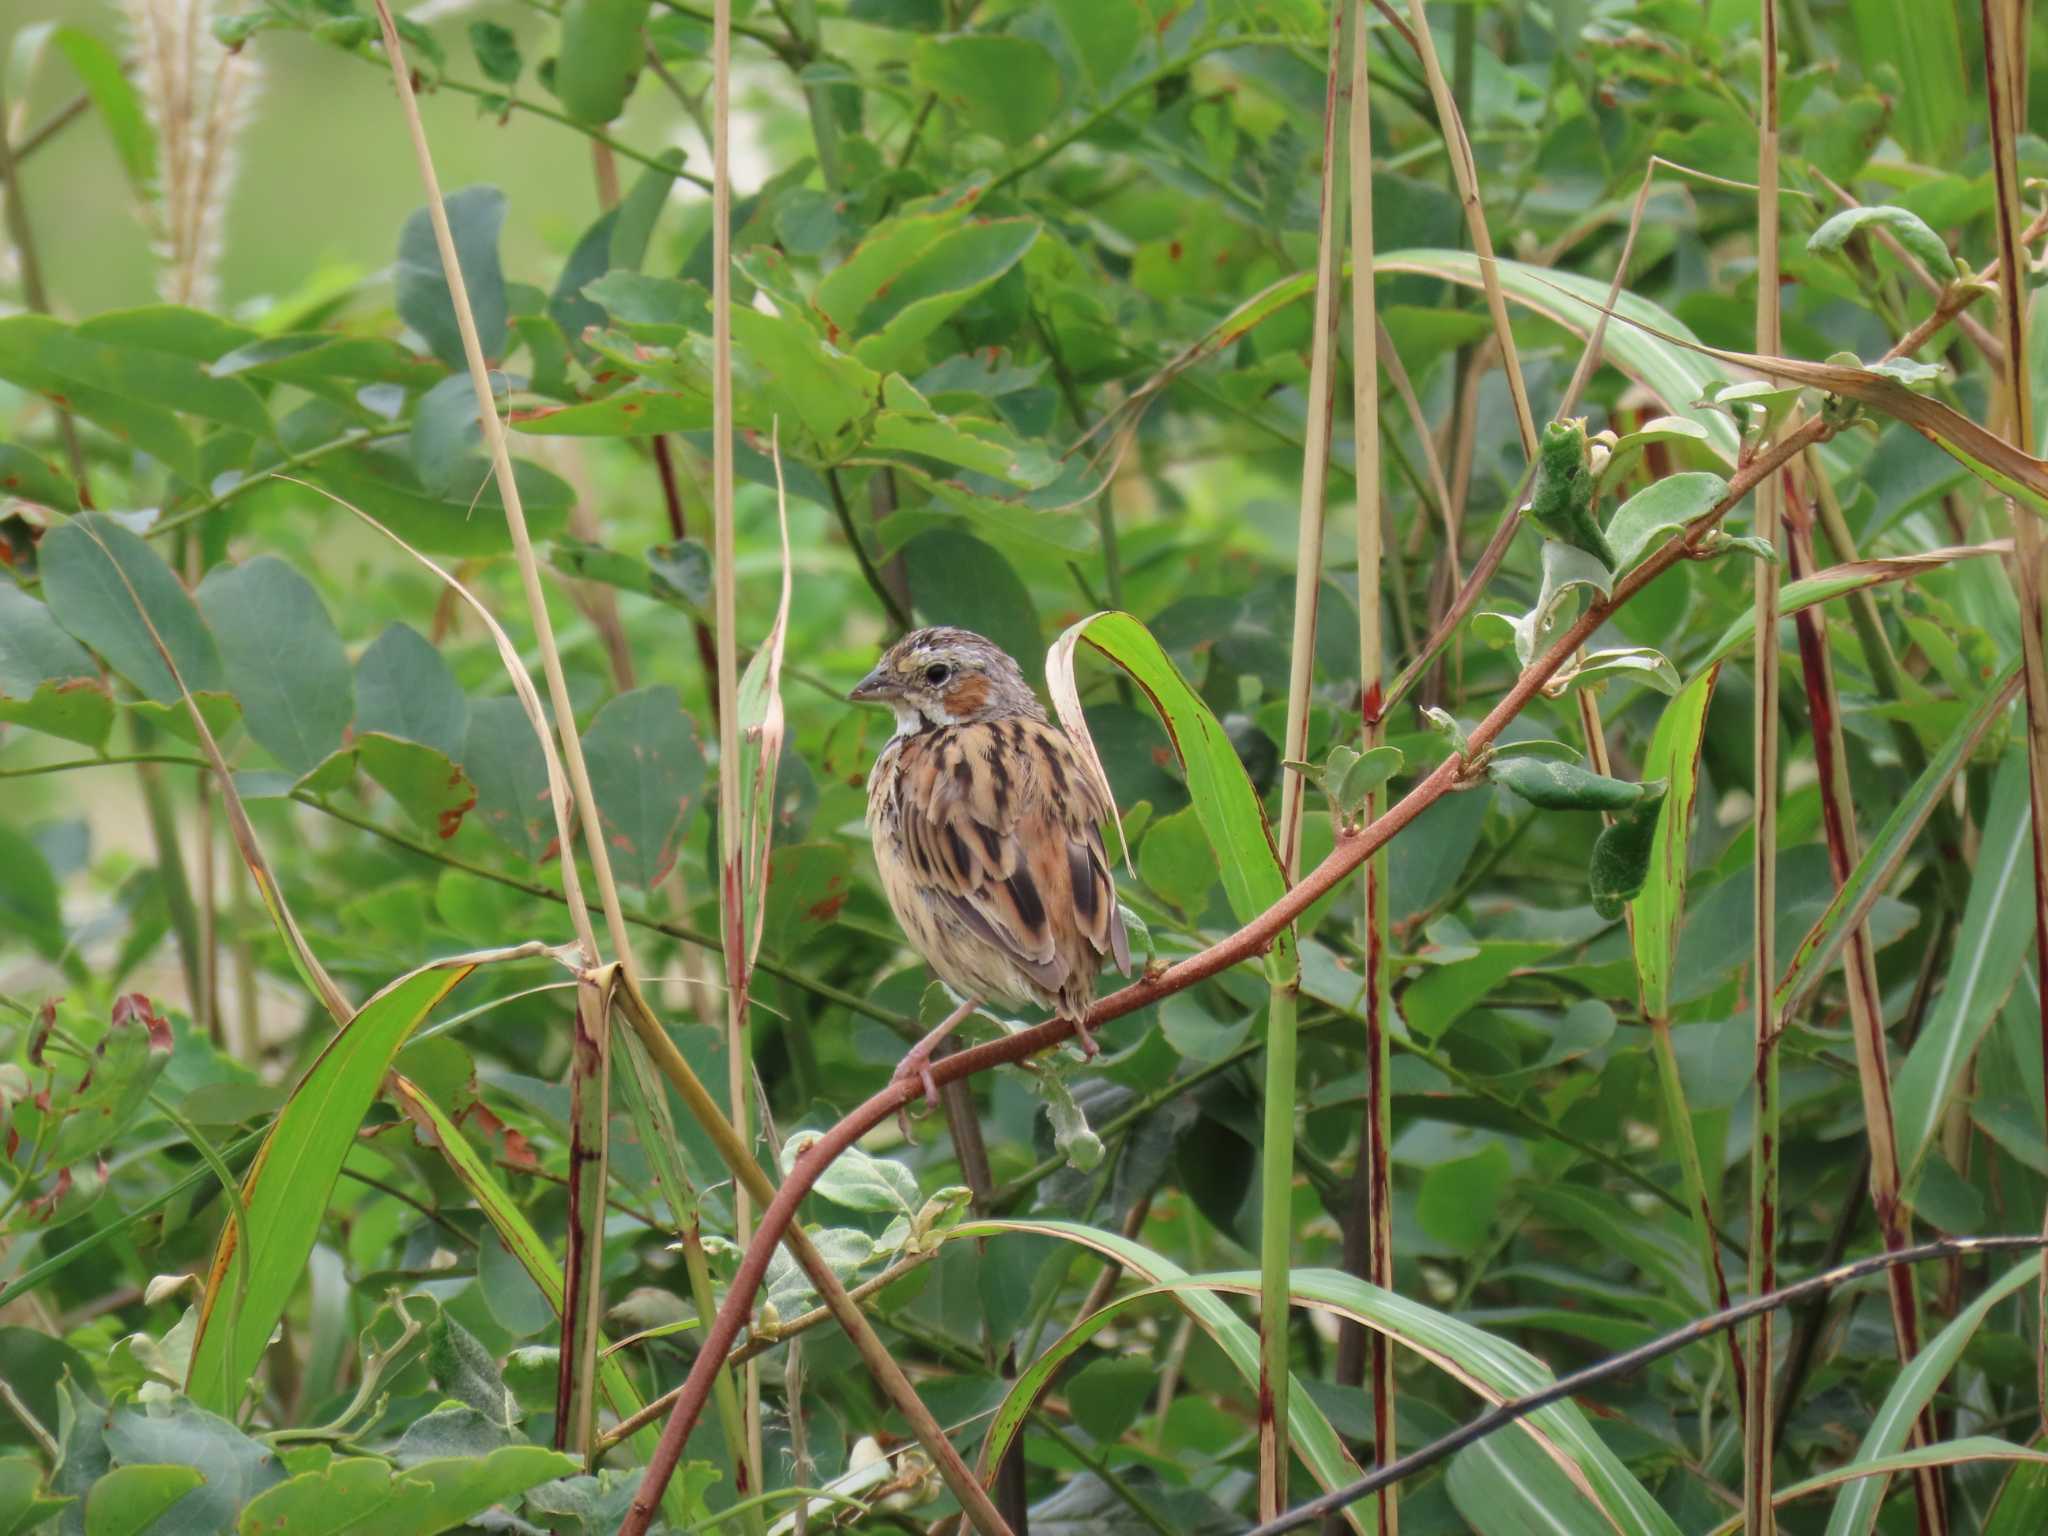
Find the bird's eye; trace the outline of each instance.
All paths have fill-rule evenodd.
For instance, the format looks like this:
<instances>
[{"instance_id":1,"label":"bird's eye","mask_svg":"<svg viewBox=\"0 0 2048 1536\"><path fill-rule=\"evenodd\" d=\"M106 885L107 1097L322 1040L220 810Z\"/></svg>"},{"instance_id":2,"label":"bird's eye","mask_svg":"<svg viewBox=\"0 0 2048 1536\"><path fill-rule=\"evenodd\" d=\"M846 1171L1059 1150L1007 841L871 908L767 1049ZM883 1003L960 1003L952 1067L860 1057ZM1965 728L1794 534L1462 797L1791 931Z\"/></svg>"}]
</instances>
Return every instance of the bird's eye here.
<instances>
[{"instance_id":1,"label":"bird's eye","mask_svg":"<svg viewBox=\"0 0 2048 1536\"><path fill-rule=\"evenodd\" d=\"M951 675L953 669L946 663L934 663L926 669L924 675L926 683L932 686L939 686L946 682Z\"/></svg>"}]
</instances>

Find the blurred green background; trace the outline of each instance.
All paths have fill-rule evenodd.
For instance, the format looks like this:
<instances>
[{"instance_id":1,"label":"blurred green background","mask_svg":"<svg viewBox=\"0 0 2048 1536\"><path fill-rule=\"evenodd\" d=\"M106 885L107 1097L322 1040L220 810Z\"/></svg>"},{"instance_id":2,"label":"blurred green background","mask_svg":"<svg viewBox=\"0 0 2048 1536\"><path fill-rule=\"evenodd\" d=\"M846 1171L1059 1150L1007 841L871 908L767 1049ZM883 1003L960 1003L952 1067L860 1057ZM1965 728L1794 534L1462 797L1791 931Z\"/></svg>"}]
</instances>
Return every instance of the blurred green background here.
<instances>
[{"instance_id":1,"label":"blurred green background","mask_svg":"<svg viewBox=\"0 0 2048 1536\"><path fill-rule=\"evenodd\" d=\"M372 66L296 32L265 33L252 50L261 61L261 86L241 148L220 267L222 307L229 312L298 290L323 269L373 272L390 262L403 216L422 203L406 134L381 63ZM111 141L96 115L87 116L26 162L24 180L55 309L72 318L155 301L154 267ZM484 179L503 187L511 203L503 244L508 273L529 279L548 270L598 212L587 143L534 115L516 111L504 122L479 111L475 98L438 90L421 99L444 185L451 190ZM646 148L670 141L684 146L692 169L709 170L702 143L668 97L644 90L612 130L625 142ZM121 7L112 0L4 0L1 29L16 36L39 22L77 21L104 35L119 32ZM552 48L549 21L522 4L415 7L414 14L493 20L514 30L531 60ZM44 68L28 100L27 122L38 125L76 93L76 79L62 68ZM456 78L474 78L474 65L460 54L450 62ZM265 228L289 238L263 238Z\"/></svg>"}]
</instances>

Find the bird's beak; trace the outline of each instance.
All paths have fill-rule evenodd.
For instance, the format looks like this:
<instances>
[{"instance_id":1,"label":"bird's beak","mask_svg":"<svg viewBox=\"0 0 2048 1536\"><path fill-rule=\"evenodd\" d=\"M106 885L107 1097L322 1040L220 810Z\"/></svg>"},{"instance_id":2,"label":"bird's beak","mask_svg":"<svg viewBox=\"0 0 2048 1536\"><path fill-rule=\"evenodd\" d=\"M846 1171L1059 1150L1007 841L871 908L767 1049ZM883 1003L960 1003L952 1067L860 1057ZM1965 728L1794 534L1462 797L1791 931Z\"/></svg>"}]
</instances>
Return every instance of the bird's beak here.
<instances>
[{"instance_id":1,"label":"bird's beak","mask_svg":"<svg viewBox=\"0 0 2048 1536\"><path fill-rule=\"evenodd\" d=\"M847 697L851 702L880 702L890 697L893 692L892 685L878 666L850 691Z\"/></svg>"}]
</instances>

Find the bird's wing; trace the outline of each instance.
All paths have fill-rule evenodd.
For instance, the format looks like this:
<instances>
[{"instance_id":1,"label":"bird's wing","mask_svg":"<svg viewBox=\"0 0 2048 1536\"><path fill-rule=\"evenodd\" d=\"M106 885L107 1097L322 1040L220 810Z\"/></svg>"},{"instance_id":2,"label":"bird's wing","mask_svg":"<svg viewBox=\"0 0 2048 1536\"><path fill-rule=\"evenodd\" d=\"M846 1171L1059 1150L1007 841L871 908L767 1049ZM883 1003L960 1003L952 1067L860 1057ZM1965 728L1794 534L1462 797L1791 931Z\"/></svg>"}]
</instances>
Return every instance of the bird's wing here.
<instances>
[{"instance_id":1,"label":"bird's wing","mask_svg":"<svg viewBox=\"0 0 2048 1536\"><path fill-rule=\"evenodd\" d=\"M1128 965L1128 949L1097 824L1105 812L1063 733L1046 722L1016 717L935 731L925 750L904 766L901 826L913 868L977 930L1050 991L1062 987L1071 963L1059 942L1060 932L1070 921L1098 956L1114 954L1120 966Z\"/></svg>"}]
</instances>

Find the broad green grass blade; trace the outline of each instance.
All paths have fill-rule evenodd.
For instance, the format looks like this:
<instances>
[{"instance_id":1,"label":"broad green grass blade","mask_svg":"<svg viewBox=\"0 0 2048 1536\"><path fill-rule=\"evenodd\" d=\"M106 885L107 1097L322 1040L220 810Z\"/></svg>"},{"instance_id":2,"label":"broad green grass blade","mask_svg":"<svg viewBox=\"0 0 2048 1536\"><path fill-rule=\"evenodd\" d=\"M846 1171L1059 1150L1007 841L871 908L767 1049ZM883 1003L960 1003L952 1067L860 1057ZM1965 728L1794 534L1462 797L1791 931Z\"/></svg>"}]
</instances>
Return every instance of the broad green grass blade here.
<instances>
[{"instance_id":1,"label":"broad green grass blade","mask_svg":"<svg viewBox=\"0 0 2048 1536\"><path fill-rule=\"evenodd\" d=\"M1665 410L1703 428L1707 446L1725 463L1733 466L1740 445L1733 423L1723 414L1695 407L1698 400L1739 376L1700 351L1690 329L1660 306L1625 290L1615 300L1614 313L1636 323L1607 330L1602 343L1607 360L1657 395ZM1582 337L1588 337L1608 299L1608 283L1574 273L1501 259L1496 261L1504 296ZM1130 408L1141 408L1180 373L1217 354L1264 322L1314 293L1313 271L1282 278L1243 302L1132 394ZM1374 256L1374 274L1415 273L1483 290L1478 261L1471 252L1446 249L1407 249Z\"/></svg>"},{"instance_id":2,"label":"broad green grass blade","mask_svg":"<svg viewBox=\"0 0 2048 1536\"><path fill-rule=\"evenodd\" d=\"M2017 1265L1993 1283L1925 1346L1893 1383L1848 1467L1854 1468L1897 1454L1925 1404L1945 1379L1984 1320L1999 1302L2040 1276L2043 1260L2038 1254ZM1877 1474L1859 1479L1844 1489L1833 1507L1825 1536L1867 1536L1874 1528L1889 1480L1887 1475Z\"/></svg>"},{"instance_id":3,"label":"broad green grass blade","mask_svg":"<svg viewBox=\"0 0 2048 1536\"><path fill-rule=\"evenodd\" d=\"M1780 616L1785 619L1806 608L1855 591L1896 580L1905 580L1954 561L2010 553L2010 541L1996 541L1973 545L1953 546L1916 553L1848 562L1784 585L1781 590ZM1755 637L1754 607L1729 622L1712 648L1696 663L1695 674L1745 649Z\"/></svg>"},{"instance_id":4,"label":"broad green grass blade","mask_svg":"<svg viewBox=\"0 0 2048 1536\"><path fill-rule=\"evenodd\" d=\"M1527 1436L1496 1433L1464 1448L1451 1459L1446 1474L1445 1490L1473 1536L1605 1536L1615 1528L1555 1464Z\"/></svg>"},{"instance_id":5,"label":"broad green grass blade","mask_svg":"<svg viewBox=\"0 0 2048 1536\"><path fill-rule=\"evenodd\" d=\"M1949 737L1867 847L1854 870L1795 951L1778 986L1777 1007L1790 1010L1834 963L1849 934L1862 923L1956 775L1968 760L1985 731L2012 700L2019 686L2021 661L2014 659L2000 673L1967 719Z\"/></svg>"},{"instance_id":6,"label":"broad green grass blade","mask_svg":"<svg viewBox=\"0 0 2048 1536\"><path fill-rule=\"evenodd\" d=\"M1863 1478L1889 1475L1928 1466L1947 1466L1983 1461L2003 1461L2048 1468L2048 1452L2022 1447L1996 1437L1980 1436L1962 1438L1867 1461L1860 1461L1779 1489L1773 1499L1778 1505ZM1739 1515L1714 1528L1707 1536L1730 1536L1742 1525Z\"/></svg>"},{"instance_id":7,"label":"broad green grass blade","mask_svg":"<svg viewBox=\"0 0 2048 1536\"><path fill-rule=\"evenodd\" d=\"M1221 723L1180 674L1144 625L1127 613L1098 613L1069 627L1049 649L1046 664L1047 685L1058 717L1109 794L1087 727L1074 677L1074 650L1084 640L1124 670L1151 701L1182 765L1195 814L1217 858L1231 912L1243 923L1274 905L1287 887L1261 801ZM1268 958L1268 975L1278 981L1292 980L1299 970L1291 935L1283 935Z\"/></svg>"},{"instance_id":8,"label":"broad green grass blade","mask_svg":"<svg viewBox=\"0 0 2048 1536\"><path fill-rule=\"evenodd\" d=\"M2034 939L2028 769L2025 752L2015 747L2000 765L1964 915L1942 990L1895 1081L1894 1114L1901 1168L1909 1184L1981 1040L2008 996Z\"/></svg>"},{"instance_id":9,"label":"broad green grass blade","mask_svg":"<svg viewBox=\"0 0 2048 1536\"><path fill-rule=\"evenodd\" d=\"M2013 1466L1984 1525L1981 1536L2033 1536L2048 1528L2048 1466L2023 1461ZM2035 1436L2035 1449L2048 1448L2048 1434Z\"/></svg>"},{"instance_id":10,"label":"broad green grass blade","mask_svg":"<svg viewBox=\"0 0 2048 1536\"><path fill-rule=\"evenodd\" d=\"M1648 879L1634 904L1633 945L1644 1010L1652 1018L1669 1014L1669 991L1684 910L1700 752L1707 710L1718 676L1718 665L1702 672L1665 706L1644 762L1643 779L1666 779L1670 786L1660 808Z\"/></svg>"},{"instance_id":11,"label":"broad green grass blade","mask_svg":"<svg viewBox=\"0 0 2048 1536\"><path fill-rule=\"evenodd\" d=\"M1299 1304L1324 1308L1389 1334L1467 1383L1483 1396L1502 1401L1540 1391L1555 1380L1549 1368L1522 1348L1443 1313L1334 1269L1296 1270L1294 1295ZM1679 1528L1594 1429L1575 1403L1560 1403L1541 1409L1521 1422L1536 1429L1568 1457L1575 1485L1582 1475L1596 1503L1613 1523L1631 1536L1679 1536Z\"/></svg>"},{"instance_id":12,"label":"broad green grass blade","mask_svg":"<svg viewBox=\"0 0 2048 1536\"><path fill-rule=\"evenodd\" d=\"M1632 324L1606 329L1602 346L1607 360L1655 394L1665 411L1703 427L1711 450L1727 464L1734 464L1740 444L1732 419L1695 403L1737 377L1717 360L1680 343L1698 344L1690 329L1659 306L1624 289L1614 301L1614 314ZM1609 281L1555 268L1541 268L1502 258L1495 263L1504 296L1584 338L1589 335L1608 303ZM1478 290L1484 287L1478 260L1471 252L1444 249L1413 249L1383 253L1374 259L1375 274L1410 273L1436 277Z\"/></svg>"},{"instance_id":13,"label":"broad green grass blade","mask_svg":"<svg viewBox=\"0 0 2048 1536\"><path fill-rule=\"evenodd\" d=\"M984 1437L979 1472L984 1477L1000 1463L1029 1411L1058 1368L1103 1327L1140 1299L1170 1295L1226 1354L1251 1393L1256 1393L1260 1370L1258 1334L1210 1291L1209 1280L1191 1277L1176 1263L1132 1240L1082 1224L1059 1221L984 1221L965 1223L948 1230L944 1239L1022 1232L1054 1236L1096 1250L1152 1284L1148 1289L1121 1297L1082 1320L1032 1362L1011 1387ZM1289 1395L1289 1437L1292 1448L1326 1491L1363 1475L1363 1471L1304 1388L1295 1380ZM1368 1528L1363 1515L1348 1507L1346 1521L1363 1536Z\"/></svg>"},{"instance_id":14,"label":"broad green grass blade","mask_svg":"<svg viewBox=\"0 0 2048 1536\"><path fill-rule=\"evenodd\" d=\"M186 1386L193 1399L208 1410L230 1416L246 1391L283 1310L302 1276L345 1157L395 1057L430 1011L479 964L541 952L537 945L454 956L403 976L368 999L314 1061L285 1104L243 1182L243 1198L251 1227L245 1239L230 1222L216 1247L202 1301ZM234 1304L234 1247L247 1240L249 1291Z\"/></svg>"},{"instance_id":15,"label":"broad green grass blade","mask_svg":"<svg viewBox=\"0 0 2048 1536\"><path fill-rule=\"evenodd\" d=\"M1554 1379L1548 1369L1526 1351L1442 1313L1332 1269L1294 1270L1291 1300L1296 1304L1321 1308L1386 1333L1482 1396L1497 1402L1539 1391ZM1257 1295L1258 1274L1246 1270L1193 1278L1143 1245L1083 1225L1057 1221L966 1222L947 1236L986 1236L1005 1231L1040 1232L1082 1244L1117 1260L1152 1284L1146 1295L1172 1294L1236 1361L1248 1384L1257 1381L1256 1335L1208 1292ZM1621 1531L1679 1536L1678 1527L1598 1436L1575 1405L1566 1403L1541 1409L1520 1424ZM1320 1480L1326 1473L1311 1452L1317 1441L1315 1421L1297 1410L1293 1425L1298 1450ZM1019 1421L1030 1402L1023 1376L1014 1395L1024 1398L1006 1427L1007 1402L988 1432L991 1445ZM1092 1332L1098 1324L1090 1318L1077 1329ZM998 1446L983 1453L992 1459L1001 1450Z\"/></svg>"}]
</instances>

